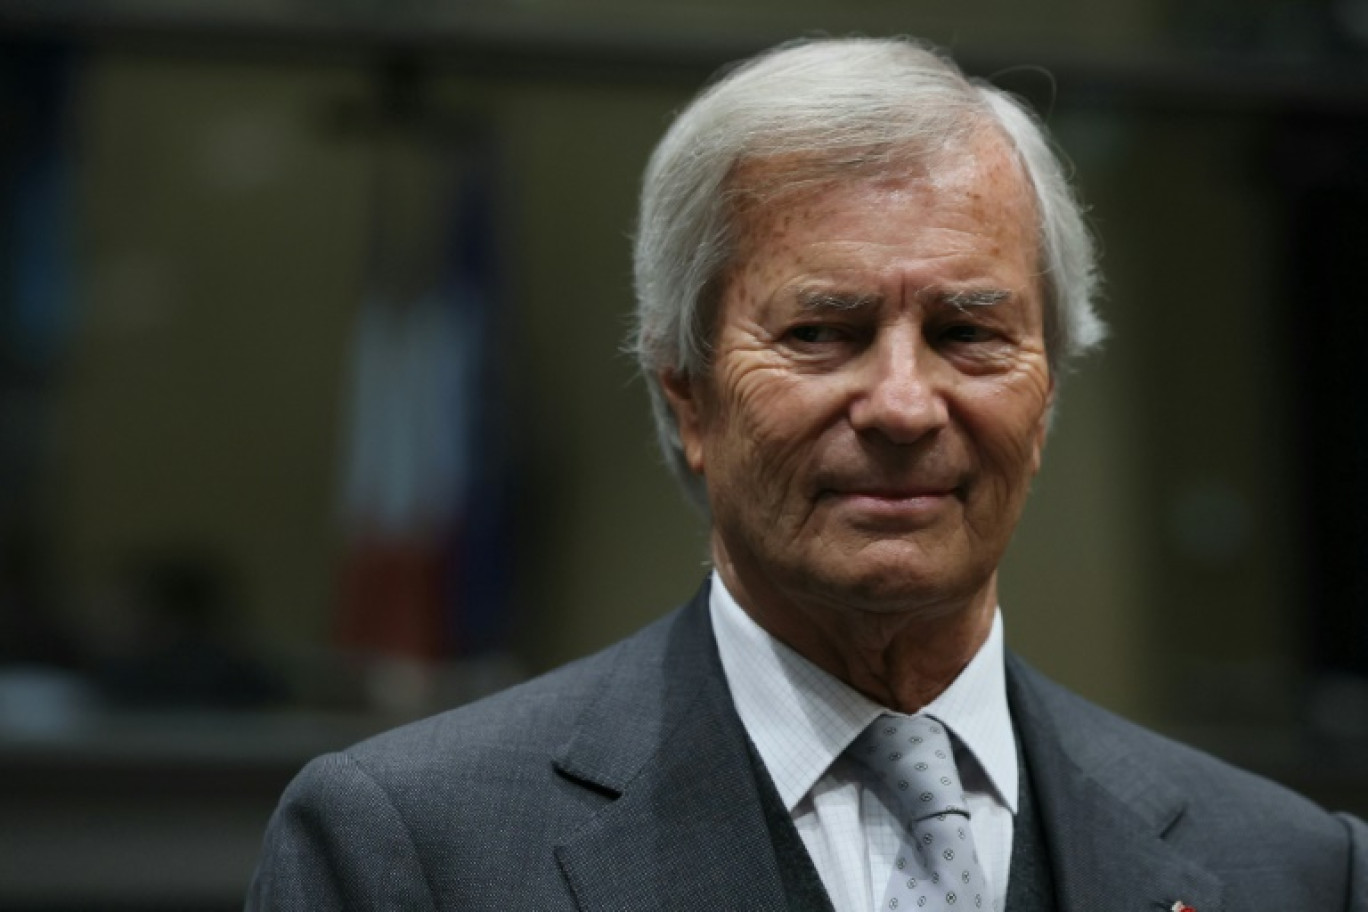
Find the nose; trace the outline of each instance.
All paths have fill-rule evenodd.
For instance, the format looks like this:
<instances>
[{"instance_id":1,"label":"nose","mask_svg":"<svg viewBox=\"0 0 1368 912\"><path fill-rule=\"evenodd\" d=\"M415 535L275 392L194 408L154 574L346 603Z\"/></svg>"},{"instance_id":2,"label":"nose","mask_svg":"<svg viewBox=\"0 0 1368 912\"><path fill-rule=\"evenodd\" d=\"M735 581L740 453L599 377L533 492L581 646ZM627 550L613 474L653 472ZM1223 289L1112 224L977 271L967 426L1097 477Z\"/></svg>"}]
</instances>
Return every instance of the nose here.
<instances>
[{"instance_id":1,"label":"nose","mask_svg":"<svg viewBox=\"0 0 1368 912\"><path fill-rule=\"evenodd\" d=\"M861 360L857 390L850 406L850 421L858 432L879 434L894 444L911 444L945 426L948 420L946 401L936 382L934 356L924 345L918 327L900 326L881 329Z\"/></svg>"}]
</instances>

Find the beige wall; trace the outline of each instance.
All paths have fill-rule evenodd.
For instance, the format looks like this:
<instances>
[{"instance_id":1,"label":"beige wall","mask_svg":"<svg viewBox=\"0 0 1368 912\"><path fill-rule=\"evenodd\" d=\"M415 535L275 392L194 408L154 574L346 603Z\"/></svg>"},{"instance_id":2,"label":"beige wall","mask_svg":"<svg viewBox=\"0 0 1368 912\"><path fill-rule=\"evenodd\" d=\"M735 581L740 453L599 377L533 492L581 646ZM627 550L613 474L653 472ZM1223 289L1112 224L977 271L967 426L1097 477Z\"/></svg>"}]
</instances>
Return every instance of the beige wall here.
<instances>
[{"instance_id":1,"label":"beige wall","mask_svg":"<svg viewBox=\"0 0 1368 912\"><path fill-rule=\"evenodd\" d=\"M332 99L365 93L364 74L354 70L154 59L136 55L102 55L88 67L78 114L81 291L84 310L61 395L60 456L54 479L66 578L79 611L100 612L100 594L133 555L179 545L224 552L242 568L245 601L262 633L270 637L317 636L319 610L329 597L335 542L332 510L344 349L363 265L367 150L326 135L320 115Z\"/></svg>"}]
</instances>

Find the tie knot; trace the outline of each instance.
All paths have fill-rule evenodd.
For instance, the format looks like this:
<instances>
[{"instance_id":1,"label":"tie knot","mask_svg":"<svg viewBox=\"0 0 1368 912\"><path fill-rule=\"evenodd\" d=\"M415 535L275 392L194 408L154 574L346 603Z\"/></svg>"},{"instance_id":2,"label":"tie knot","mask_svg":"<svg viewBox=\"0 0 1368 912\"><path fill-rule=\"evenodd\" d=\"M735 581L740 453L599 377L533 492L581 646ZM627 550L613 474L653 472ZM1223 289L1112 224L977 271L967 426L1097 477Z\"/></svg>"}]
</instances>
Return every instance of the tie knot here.
<instances>
[{"instance_id":1,"label":"tie knot","mask_svg":"<svg viewBox=\"0 0 1368 912\"><path fill-rule=\"evenodd\" d=\"M870 724L851 746L850 753L873 772L899 801L905 813L914 820L950 813L967 814L960 782L947 729L938 719L922 715L907 717L884 714Z\"/></svg>"}]
</instances>

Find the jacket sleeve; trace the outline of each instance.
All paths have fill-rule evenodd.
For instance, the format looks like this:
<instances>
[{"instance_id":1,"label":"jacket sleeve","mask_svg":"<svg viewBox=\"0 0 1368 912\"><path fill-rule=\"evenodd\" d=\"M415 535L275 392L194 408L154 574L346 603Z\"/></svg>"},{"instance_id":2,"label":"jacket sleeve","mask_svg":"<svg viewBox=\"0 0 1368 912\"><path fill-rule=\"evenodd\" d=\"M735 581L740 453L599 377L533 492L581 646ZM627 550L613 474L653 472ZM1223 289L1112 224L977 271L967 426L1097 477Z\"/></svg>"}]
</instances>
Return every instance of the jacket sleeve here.
<instances>
[{"instance_id":1,"label":"jacket sleeve","mask_svg":"<svg viewBox=\"0 0 1368 912\"><path fill-rule=\"evenodd\" d=\"M408 827L383 788L346 754L331 754L312 761L288 787L268 826L262 853L245 903L247 912L367 912L374 910L437 910Z\"/></svg>"},{"instance_id":2,"label":"jacket sleeve","mask_svg":"<svg viewBox=\"0 0 1368 912\"><path fill-rule=\"evenodd\" d=\"M1349 880L1348 889L1349 897L1345 909L1349 912L1368 912L1368 825L1357 818L1345 814L1340 816L1346 827L1349 837Z\"/></svg>"}]
</instances>

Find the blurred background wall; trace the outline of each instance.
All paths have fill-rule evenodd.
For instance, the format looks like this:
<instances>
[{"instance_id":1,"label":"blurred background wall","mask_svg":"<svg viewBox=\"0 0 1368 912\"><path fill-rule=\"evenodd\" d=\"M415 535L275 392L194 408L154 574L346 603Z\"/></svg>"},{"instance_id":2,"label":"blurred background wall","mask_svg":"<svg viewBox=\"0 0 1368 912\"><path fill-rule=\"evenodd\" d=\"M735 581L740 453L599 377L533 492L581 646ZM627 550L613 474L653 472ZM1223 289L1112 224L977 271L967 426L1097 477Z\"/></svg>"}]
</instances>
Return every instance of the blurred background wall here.
<instances>
[{"instance_id":1,"label":"blurred background wall","mask_svg":"<svg viewBox=\"0 0 1368 912\"><path fill-rule=\"evenodd\" d=\"M0 812L0 907L7 909L225 909L238 907L262 828L281 787L307 757L596 650L688 597L704 571L704 530L669 481L654 448L643 391L620 347L631 305L629 243L639 172L670 115L718 65L788 37L815 33L920 34L1038 105L1072 162L1103 246L1112 340L1066 384L1044 471L1010 556L1003 588L1009 642L1049 673L1100 702L1346 808L1368 810L1368 422L1359 367L1368 332L1360 287L1368 196L1368 2L1097 0L634 2L628 0L72 2L0 3Z\"/></svg>"}]
</instances>

